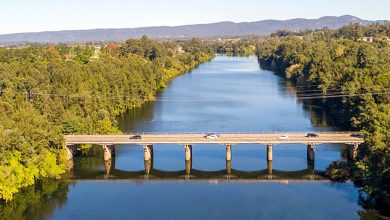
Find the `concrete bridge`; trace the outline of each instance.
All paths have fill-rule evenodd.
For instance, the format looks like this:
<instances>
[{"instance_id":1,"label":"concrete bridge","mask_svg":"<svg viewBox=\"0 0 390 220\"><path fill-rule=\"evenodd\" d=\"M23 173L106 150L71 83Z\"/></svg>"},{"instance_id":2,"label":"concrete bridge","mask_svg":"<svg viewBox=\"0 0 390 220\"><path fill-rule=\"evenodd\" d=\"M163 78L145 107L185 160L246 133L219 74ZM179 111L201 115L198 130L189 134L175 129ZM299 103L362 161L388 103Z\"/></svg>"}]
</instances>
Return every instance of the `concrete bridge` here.
<instances>
[{"instance_id":1,"label":"concrete bridge","mask_svg":"<svg viewBox=\"0 0 390 220\"><path fill-rule=\"evenodd\" d=\"M363 143L364 139L358 135L354 135L350 132L328 132L326 133L317 133L318 137L310 137L305 133L252 133L248 134L240 133L226 133L218 135L218 138L212 139L205 138L205 134L197 133L190 134L188 133L172 134L153 133L141 134L141 139L133 139L133 134L121 135L69 135L65 136L65 147L67 151L70 163L74 155L77 151L77 146L81 144L88 144L99 145L103 147L103 158L105 162L106 172L105 177L109 177L110 173L115 176L139 176L140 172L130 173L126 173L113 169L115 166L115 145L126 144L136 144L142 146L144 150L144 161L145 169L143 172L148 180L149 175L160 177L172 176L179 178L184 175L186 179L203 178L214 173L197 171L192 169L192 148L198 144L219 144L225 147L226 151L226 170L217 172L220 177L224 172L226 179L238 177L239 178L252 177L256 176L261 179L265 177L269 179L279 179L278 176L283 176L281 171L272 170L272 161L273 157L272 150L273 145L278 144L303 144L307 146L307 164L310 175L307 175L308 171L300 172L312 180L317 179L314 170L315 146L321 144L348 144L348 159L355 160L357 156L357 152L359 144ZM247 173L234 170L231 165L232 155L232 148L236 144L254 144L265 145L267 148L267 169L261 172ZM185 171L177 172L172 173L162 172L153 168L153 144L176 144L184 146Z\"/></svg>"},{"instance_id":2,"label":"concrete bridge","mask_svg":"<svg viewBox=\"0 0 390 220\"><path fill-rule=\"evenodd\" d=\"M118 144L138 144L142 145L165 144L244 144L288 144L297 143L306 144L310 143L317 144L325 143L352 144L356 143L359 144L364 142L363 138L352 136L352 132L319 132L317 137L307 137L307 133L221 133L217 139L206 139L204 133L145 133L139 134L143 137L140 139L129 139L133 134L123 135L66 135L65 137L66 145L81 144L113 145Z\"/></svg>"},{"instance_id":3,"label":"concrete bridge","mask_svg":"<svg viewBox=\"0 0 390 220\"><path fill-rule=\"evenodd\" d=\"M224 145L226 149L226 162L232 161L232 146L235 144L253 144L266 145L267 149L267 160L272 162L273 158L272 147L276 144L302 144L307 145L307 158L308 164L314 164L315 152L315 146L321 144L348 144L349 158L353 160L357 158L357 152L359 144L363 143L364 139L358 135L354 135L350 132L319 132L317 137L311 137L304 133L221 133L218 138L212 139L206 138L204 133L142 133L140 139L132 139L133 134L121 135L65 135L65 147L67 151L69 160L72 159L78 145L83 144L89 144L100 145L104 148L103 160L110 161L115 155L115 145L126 144L136 144L142 146L144 150L145 172L148 173L147 168L148 168L147 163L153 163L153 144L177 144L184 146L185 156L184 154L185 161L192 161L192 151L193 145L200 144L217 144Z\"/></svg>"}]
</instances>

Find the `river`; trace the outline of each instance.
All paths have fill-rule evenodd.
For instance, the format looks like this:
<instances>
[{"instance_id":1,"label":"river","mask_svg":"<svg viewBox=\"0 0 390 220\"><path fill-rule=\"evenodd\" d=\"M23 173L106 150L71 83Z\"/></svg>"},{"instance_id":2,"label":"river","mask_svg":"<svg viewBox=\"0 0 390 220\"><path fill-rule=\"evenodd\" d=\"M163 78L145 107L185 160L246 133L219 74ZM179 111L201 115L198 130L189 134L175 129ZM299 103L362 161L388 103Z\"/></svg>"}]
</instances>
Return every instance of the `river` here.
<instances>
[{"instance_id":1,"label":"river","mask_svg":"<svg viewBox=\"0 0 390 220\"><path fill-rule=\"evenodd\" d=\"M318 175L333 161L345 158L345 146L332 144L323 144L315 147L315 164L308 164L306 157L306 146L301 144L277 145L273 147L273 164L266 163L266 146L249 145L233 145L232 150L232 162L228 167L225 158L225 147L221 145L194 145L192 161L189 174L184 159L184 147L179 145L154 145L154 164L145 165L143 158L143 150L140 146L130 145L116 146L116 158L108 164L103 161L101 148L95 148L88 156L75 159L73 171L69 175L70 180L65 184L58 186L49 185L54 189L43 195L39 205L26 203L28 208L20 215L29 219L233 219L359 219L358 190L351 182L341 183L330 182ZM211 62L203 64L191 72L175 79L158 96L155 101L151 101L140 108L129 111L121 117L119 127L126 132L304 132L338 130L328 125L326 113L320 107L303 105L296 97L293 87L284 79L259 67L256 57L231 57L218 55ZM145 166L149 166L150 173L145 174ZM41 191L47 192L46 187L40 187Z\"/></svg>"}]
</instances>

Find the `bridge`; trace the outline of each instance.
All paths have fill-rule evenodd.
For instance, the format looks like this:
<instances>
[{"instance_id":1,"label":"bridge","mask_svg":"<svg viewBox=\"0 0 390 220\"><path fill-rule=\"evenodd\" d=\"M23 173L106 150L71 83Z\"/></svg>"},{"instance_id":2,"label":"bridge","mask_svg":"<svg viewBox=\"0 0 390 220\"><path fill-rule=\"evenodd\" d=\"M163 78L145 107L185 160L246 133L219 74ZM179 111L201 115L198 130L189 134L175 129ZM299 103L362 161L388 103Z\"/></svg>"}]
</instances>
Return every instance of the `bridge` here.
<instances>
[{"instance_id":1,"label":"bridge","mask_svg":"<svg viewBox=\"0 0 390 220\"><path fill-rule=\"evenodd\" d=\"M356 159L358 147L365 140L359 135L355 135L351 132L318 132L316 137L311 136L306 133L221 133L215 139L206 138L205 133L143 133L138 135L142 136L138 139L132 138L134 134L120 135L65 135L65 147L67 151L67 156L70 161L76 152L78 145L86 144L101 145L104 151L103 156L104 161L110 161L115 155L115 145L134 144L142 146L144 150L145 173L149 173L150 167L148 164L153 163L153 145L158 144L175 144L184 146L185 158L186 164L192 161L192 151L193 145L200 144L217 144L224 145L226 149L226 160L228 165L232 158L232 146L236 144L253 144L266 145L267 149L267 161L273 161L273 156L272 149L274 144L302 144L307 145L307 157L308 165L314 164L315 154L315 146L321 144L348 144L348 157L352 160Z\"/></svg>"},{"instance_id":2,"label":"bridge","mask_svg":"<svg viewBox=\"0 0 390 220\"><path fill-rule=\"evenodd\" d=\"M129 139L133 134L125 135L66 135L65 137L66 145L81 144L111 145L120 144L137 144L141 145L150 144L291 144L295 143L306 144L312 143L317 144L329 143L338 144L352 144L356 143L359 144L364 142L363 138L353 136L351 132L323 132L317 133L319 137L307 137L307 133L225 133L219 134L219 137L214 139L206 139L204 133L141 133L141 139Z\"/></svg>"}]
</instances>

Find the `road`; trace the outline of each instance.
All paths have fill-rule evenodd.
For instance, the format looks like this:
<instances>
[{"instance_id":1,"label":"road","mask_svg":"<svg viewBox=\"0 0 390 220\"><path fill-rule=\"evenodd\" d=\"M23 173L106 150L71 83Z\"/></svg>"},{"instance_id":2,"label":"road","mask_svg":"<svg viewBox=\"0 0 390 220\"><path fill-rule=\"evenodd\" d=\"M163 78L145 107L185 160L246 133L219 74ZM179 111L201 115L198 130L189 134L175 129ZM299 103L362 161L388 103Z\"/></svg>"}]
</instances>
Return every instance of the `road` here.
<instances>
[{"instance_id":1,"label":"road","mask_svg":"<svg viewBox=\"0 0 390 220\"><path fill-rule=\"evenodd\" d=\"M142 144L140 145L149 144L292 144L296 143L305 144L314 143L312 144L330 143L359 144L364 142L364 139L359 137L352 137L350 132L320 132L318 137L306 137L307 133L224 133L219 135L219 138L215 139L206 139L204 133L171 133L167 134L161 133L149 133L141 134L142 138L140 139L130 139L131 134L125 135L66 135L65 137L66 145L83 144ZM282 138L282 134L289 137Z\"/></svg>"}]
</instances>

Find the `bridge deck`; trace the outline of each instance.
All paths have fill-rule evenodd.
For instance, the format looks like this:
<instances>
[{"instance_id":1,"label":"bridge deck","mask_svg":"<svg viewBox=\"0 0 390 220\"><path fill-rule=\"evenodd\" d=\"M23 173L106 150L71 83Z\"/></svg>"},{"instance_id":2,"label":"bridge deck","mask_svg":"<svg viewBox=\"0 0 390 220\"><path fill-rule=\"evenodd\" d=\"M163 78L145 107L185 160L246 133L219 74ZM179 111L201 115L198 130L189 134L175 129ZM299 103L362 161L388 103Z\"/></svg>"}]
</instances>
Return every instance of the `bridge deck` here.
<instances>
[{"instance_id":1,"label":"bridge deck","mask_svg":"<svg viewBox=\"0 0 390 220\"><path fill-rule=\"evenodd\" d=\"M305 144L312 143L316 144L329 143L342 143L346 144L363 143L365 139L358 137L352 137L350 132L341 133L333 132L324 132L318 133L319 137L306 137L307 133L238 133L220 134L218 139L206 139L204 133L189 134L183 133L172 134L152 133L142 134L142 139L130 139L131 135L66 135L65 138L66 145L79 144L156 144L292 144L296 143ZM282 135L287 135L289 138L281 138Z\"/></svg>"}]
</instances>

